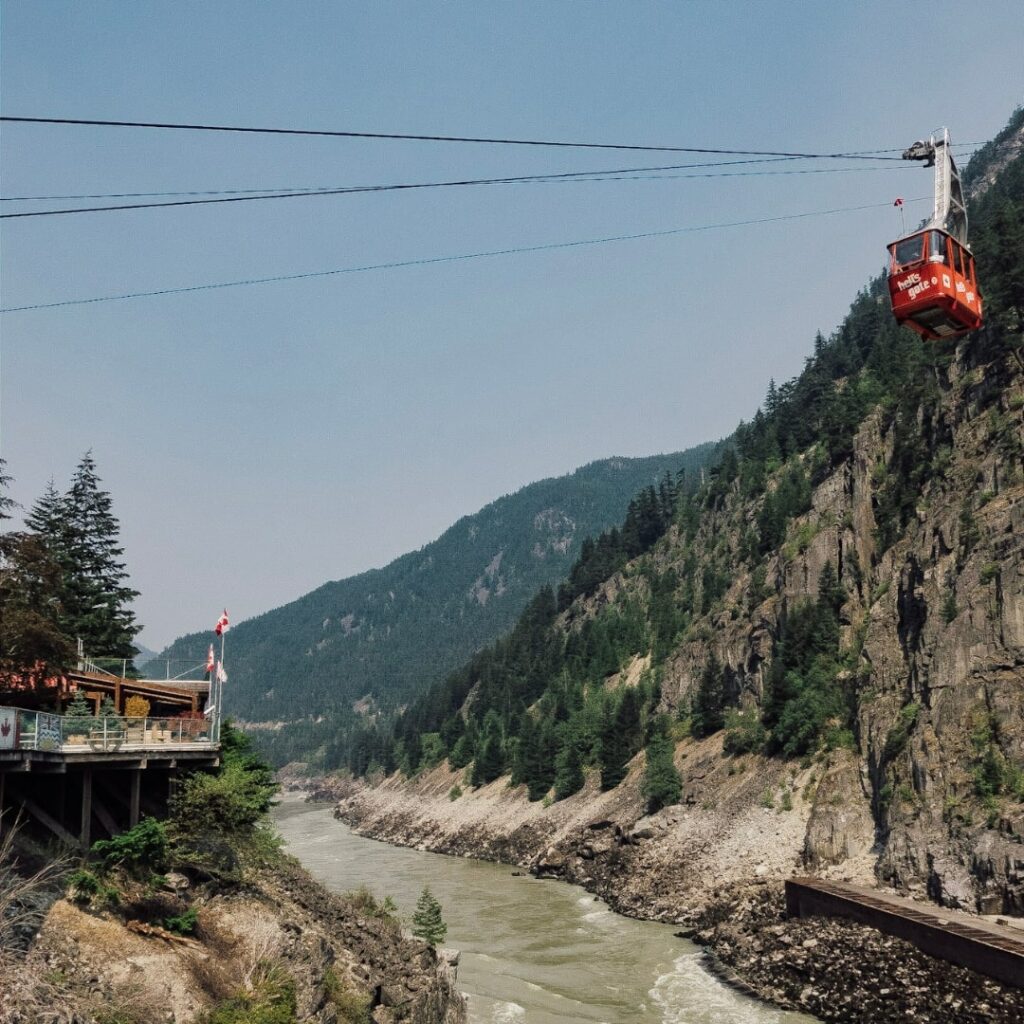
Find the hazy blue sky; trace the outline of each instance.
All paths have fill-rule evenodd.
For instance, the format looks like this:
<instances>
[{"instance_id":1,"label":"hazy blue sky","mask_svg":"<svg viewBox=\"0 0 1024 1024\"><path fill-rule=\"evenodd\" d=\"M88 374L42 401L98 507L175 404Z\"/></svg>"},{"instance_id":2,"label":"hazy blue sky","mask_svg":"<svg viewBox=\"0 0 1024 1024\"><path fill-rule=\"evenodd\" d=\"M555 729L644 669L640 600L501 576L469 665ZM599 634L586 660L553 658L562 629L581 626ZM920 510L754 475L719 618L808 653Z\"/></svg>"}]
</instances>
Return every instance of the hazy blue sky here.
<instances>
[{"instance_id":1,"label":"hazy blue sky","mask_svg":"<svg viewBox=\"0 0 1024 1024\"><path fill-rule=\"evenodd\" d=\"M20 502L30 505L51 476L64 487L81 453L91 446L120 518L146 644L157 646L186 630L210 626L225 603L237 620L278 605L325 581L385 563L501 494L600 457L670 451L723 435L758 406L768 380L798 373L816 330L831 331L882 258L899 220L890 206L858 213L537 254L2 316L2 445ZM945 123L960 143L988 140L1005 122L1024 90L1024 16L1019 2L660 2L156 3L27 1L2 3L2 111L10 115L182 121L756 149L834 151L901 147ZM3 306L596 237L909 199L930 194L930 172L896 163L882 170L792 176L542 184L307 199L4 222ZM681 163L680 155L525 149L424 143L199 135L140 130L3 126L3 187L5 196L377 183Z\"/></svg>"}]
</instances>

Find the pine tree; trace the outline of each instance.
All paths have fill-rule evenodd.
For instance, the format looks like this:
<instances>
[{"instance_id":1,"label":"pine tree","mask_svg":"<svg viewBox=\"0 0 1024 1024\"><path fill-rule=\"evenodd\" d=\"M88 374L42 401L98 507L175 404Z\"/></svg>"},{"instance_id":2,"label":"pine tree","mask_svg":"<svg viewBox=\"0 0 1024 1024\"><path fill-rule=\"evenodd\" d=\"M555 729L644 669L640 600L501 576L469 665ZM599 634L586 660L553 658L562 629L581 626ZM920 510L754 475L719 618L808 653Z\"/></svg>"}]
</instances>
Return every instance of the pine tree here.
<instances>
[{"instance_id":1,"label":"pine tree","mask_svg":"<svg viewBox=\"0 0 1024 1024\"><path fill-rule=\"evenodd\" d=\"M674 764L674 745L669 736L667 716L661 715L655 721L651 738L645 749L646 761L641 791L647 802L647 813L653 813L680 800L682 791L680 775Z\"/></svg>"},{"instance_id":2,"label":"pine tree","mask_svg":"<svg viewBox=\"0 0 1024 1024\"><path fill-rule=\"evenodd\" d=\"M582 758L579 746L579 739L575 731L567 730L565 740L556 759L555 790L555 800L564 799L579 791L583 786L585 780L582 767Z\"/></svg>"},{"instance_id":3,"label":"pine tree","mask_svg":"<svg viewBox=\"0 0 1024 1024\"><path fill-rule=\"evenodd\" d=\"M61 628L60 601L62 581L61 569L41 539L33 533L7 533L0 536L0 671L17 675L31 686L40 685L45 679L61 672L70 665L74 654L74 644Z\"/></svg>"},{"instance_id":4,"label":"pine tree","mask_svg":"<svg viewBox=\"0 0 1024 1024\"><path fill-rule=\"evenodd\" d=\"M500 723L497 713L492 710L488 712L485 719L482 745L474 763L472 775L472 786L479 786L495 780L501 775L505 767L505 762Z\"/></svg>"},{"instance_id":5,"label":"pine tree","mask_svg":"<svg viewBox=\"0 0 1024 1024\"><path fill-rule=\"evenodd\" d=\"M17 504L10 496L5 493L13 479L6 471L6 460L0 457L0 521L10 519L11 513Z\"/></svg>"},{"instance_id":6,"label":"pine tree","mask_svg":"<svg viewBox=\"0 0 1024 1024\"><path fill-rule=\"evenodd\" d=\"M86 452L78 466L57 518L62 534L54 537L55 553L65 572L63 627L69 635L81 638L87 652L97 656L132 658L136 653L132 641L138 631L130 605L138 593L126 585L128 574L122 561L123 549L118 545L119 525L112 512L112 501L108 492L102 491L91 452ZM51 495L44 495L41 504L50 501Z\"/></svg>"},{"instance_id":7,"label":"pine tree","mask_svg":"<svg viewBox=\"0 0 1024 1024\"><path fill-rule=\"evenodd\" d=\"M418 900L413 918L413 927L412 932L414 936L434 947L444 941L447 933L447 926L442 919L442 908L440 904L430 891L429 887L425 886Z\"/></svg>"},{"instance_id":8,"label":"pine tree","mask_svg":"<svg viewBox=\"0 0 1024 1024\"><path fill-rule=\"evenodd\" d=\"M716 655L712 651L703 672L692 705L692 729L695 736L706 737L723 728L725 703L724 674Z\"/></svg>"},{"instance_id":9,"label":"pine tree","mask_svg":"<svg viewBox=\"0 0 1024 1024\"><path fill-rule=\"evenodd\" d=\"M634 689L626 687L613 713L611 707L607 708L602 723L600 742L601 786L604 791L618 785L626 775L628 762L641 747L641 721L638 697Z\"/></svg>"}]
</instances>

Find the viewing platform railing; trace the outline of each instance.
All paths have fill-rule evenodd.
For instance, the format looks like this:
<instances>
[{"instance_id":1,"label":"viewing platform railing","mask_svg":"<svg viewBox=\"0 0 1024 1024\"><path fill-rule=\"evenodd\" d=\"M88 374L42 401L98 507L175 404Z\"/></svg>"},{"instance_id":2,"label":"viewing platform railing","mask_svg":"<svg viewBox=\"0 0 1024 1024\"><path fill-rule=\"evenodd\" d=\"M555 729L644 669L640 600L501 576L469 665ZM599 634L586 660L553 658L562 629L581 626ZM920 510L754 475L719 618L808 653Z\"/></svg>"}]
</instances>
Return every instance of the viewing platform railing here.
<instances>
[{"instance_id":1,"label":"viewing platform railing","mask_svg":"<svg viewBox=\"0 0 1024 1024\"><path fill-rule=\"evenodd\" d=\"M219 741L219 721L217 717L79 717L0 706L0 753L6 750L45 751L73 755L77 753L129 751L155 751L173 748L195 749L215 747Z\"/></svg>"}]
</instances>

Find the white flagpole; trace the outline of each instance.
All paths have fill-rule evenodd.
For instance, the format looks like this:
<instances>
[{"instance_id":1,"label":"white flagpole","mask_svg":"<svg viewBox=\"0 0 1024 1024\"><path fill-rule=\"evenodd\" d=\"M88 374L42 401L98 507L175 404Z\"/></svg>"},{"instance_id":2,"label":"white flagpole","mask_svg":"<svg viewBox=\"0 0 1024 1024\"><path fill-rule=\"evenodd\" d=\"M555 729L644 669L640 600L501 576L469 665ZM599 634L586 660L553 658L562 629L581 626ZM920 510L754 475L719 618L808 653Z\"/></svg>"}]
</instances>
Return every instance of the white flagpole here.
<instances>
[{"instance_id":1,"label":"white flagpole","mask_svg":"<svg viewBox=\"0 0 1024 1024\"><path fill-rule=\"evenodd\" d=\"M221 722L223 719L223 710L224 688L223 676L227 674L224 665L225 638L226 628L221 630L221 643L218 686L219 712ZM218 730L218 740L219 738L219 728Z\"/></svg>"}]
</instances>

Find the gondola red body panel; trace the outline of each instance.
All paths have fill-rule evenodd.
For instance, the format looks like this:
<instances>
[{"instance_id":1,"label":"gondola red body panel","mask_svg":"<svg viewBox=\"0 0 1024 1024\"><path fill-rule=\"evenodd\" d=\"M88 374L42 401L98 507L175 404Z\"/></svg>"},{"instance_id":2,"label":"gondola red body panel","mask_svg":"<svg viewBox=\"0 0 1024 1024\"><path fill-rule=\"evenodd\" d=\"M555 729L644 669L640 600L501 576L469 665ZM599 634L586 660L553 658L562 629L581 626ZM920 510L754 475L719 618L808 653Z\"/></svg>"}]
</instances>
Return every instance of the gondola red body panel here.
<instances>
[{"instance_id":1,"label":"gondola red body panel","mask_svg":"<svg viewBox=\"0 0 1024 1024\"><path fill-rule=\"evenodd\" d=\"M898 322L930 340L953 338L978 328L982 323L982 297L977 285L974 258L968 250L942 229L929 228L894 242L889 246L890 262L888 282L893 312Z\"/></svg>"}]
</instances>

